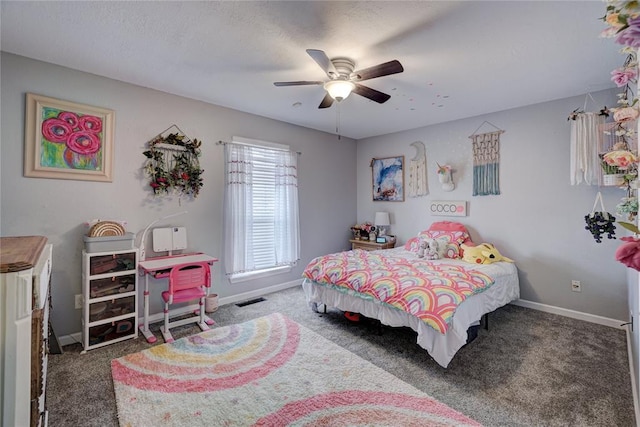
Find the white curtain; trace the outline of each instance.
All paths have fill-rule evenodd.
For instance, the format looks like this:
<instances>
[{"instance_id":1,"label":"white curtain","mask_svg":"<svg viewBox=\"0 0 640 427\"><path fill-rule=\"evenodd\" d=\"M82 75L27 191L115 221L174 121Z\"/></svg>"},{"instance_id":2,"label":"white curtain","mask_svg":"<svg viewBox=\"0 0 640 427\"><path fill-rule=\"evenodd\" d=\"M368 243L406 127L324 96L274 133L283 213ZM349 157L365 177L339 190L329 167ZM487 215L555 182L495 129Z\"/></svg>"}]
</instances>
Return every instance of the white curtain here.
<instances>
[{"instance_id":1,"label":"white curtain","mask_svg":"<svg viewBox=\"0 0 640 427\"><path fill-rule=\"evenodd\" d=\"M225 215L225 267L228 274L247 271L249 266L253 265L252 252L252 228L246 225L253 223L252 188L252 178L251 147L233 144L225 144L226 168L226 188L224 205Z\"/></svg>"},{"instance_id":2,"label":"white curtain","mask_svg":"<svg viewBox=\"0 0 640 427\"><path fill-rule=\"evenodd\" d=\"M225 215L225 267L227 274L231 275L296 264L300 254L297 179L297 153L286 150L241 144L227 143L225 147L226 167Z\"/></svg>"},{"instance_id":3,"label":"white curtain","mask_svg":"<svg viewBox=\"0 0 640 427\"><path fill-rule=\"evenodd\" d=\"M299 222L298 204L297 153L289 151L275 151L276 163L275 190L275 247L276 265L293 265L300 257Z\"/></svg>"},{"instance_id":4,"label":"white curtain","mask_svg":"<svg viewBox=\"0 0 640 427\"><path fill-rule=\"evenodd\" d=\"M599 126L605 123L605 117L596 113L589 112L577 114L575 118L571 120L570 153L570 181L571 185L578 185L584 182L587 185L597 185L600 171L600 160L598 154L598 141L601 131Z\"/></svg>"}]
</instances>

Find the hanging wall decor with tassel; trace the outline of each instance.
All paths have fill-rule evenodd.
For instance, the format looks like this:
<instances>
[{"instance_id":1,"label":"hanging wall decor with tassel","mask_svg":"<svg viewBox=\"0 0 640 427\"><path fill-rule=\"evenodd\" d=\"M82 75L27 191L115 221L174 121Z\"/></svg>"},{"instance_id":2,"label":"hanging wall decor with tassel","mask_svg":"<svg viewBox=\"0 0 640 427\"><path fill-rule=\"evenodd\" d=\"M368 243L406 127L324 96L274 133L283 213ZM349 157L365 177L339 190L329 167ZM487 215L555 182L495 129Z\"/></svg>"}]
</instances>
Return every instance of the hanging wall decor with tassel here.
<instances>
[{"instance_id":1,"label":"hanging wall decor with tassel","mask_svg":"<svg viewBox=\"0 0 640 427\"><path fill-rule=\"evenodd\" d=\"M500 135L505 131L496 127L497 131L486 133L478 134L474 132L469 138L472 139L473 151L473 196L482 195L500 195L499 176L499 164L500 158L499 154L500 146ZM482 127L482 124L476 131Z\"/></svg>"},{"instance_id":2,"label":"hanging wall decor with tassel","mask_svg":"<svg viewBox=\"0 0 640 427\"><path fill-rule=\"evenodd\" d=\"M427 179L426 150L424 143L420 141L416 141L410 144L416 148L416 156L409 161L409 174L408 197L418 197L426 195L429 193Z\"/></svg>"},{"instance_id":3,"label":"hanging wall decor with tassel","mask_svg":"<svg viewBox=\"0 0 640 427\"><path fill-rule=\"evenodd\" d=\"M599 155L601 151L600 147L602 139L602 128L608 115L606 106L598 112L585 112L589 100L595 101L591 95L587 93L582 109L578 108L572 111L568 118L571 126L570 133L570 185L577 185L583 184L590 185L602 185L602 175L600 166L601 162Z\"/></svg>"}]
</instances>

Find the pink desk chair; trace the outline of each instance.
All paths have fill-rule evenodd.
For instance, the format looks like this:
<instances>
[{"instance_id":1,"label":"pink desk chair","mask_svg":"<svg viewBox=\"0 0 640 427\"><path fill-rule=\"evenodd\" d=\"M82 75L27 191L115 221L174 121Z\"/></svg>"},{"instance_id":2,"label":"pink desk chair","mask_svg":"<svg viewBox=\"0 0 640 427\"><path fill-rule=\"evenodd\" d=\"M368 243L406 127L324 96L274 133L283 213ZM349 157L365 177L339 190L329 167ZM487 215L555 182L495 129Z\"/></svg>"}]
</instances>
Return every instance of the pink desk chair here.
<instances>
[{"instance_id":1,"label":"pink desk chair","mask_svg":"<svg viewBox=\"0 0 640 427\"><path fill-rule=\"evenodd\" d=\"M168 290L161 293L165 303L164 310L164 325L161 330L165 342L169 343L174 341L169 329L178 326L196 322L202 331L209 330L209 325L215 323L205 315L205 301L211 282L210 268L208 262L199 262L179 265L172 268L168 275ZM170 321L170 305L180 303L196 300L199 299L199 309L190 317L174 321Z\"/></svg>"}]
</instances>

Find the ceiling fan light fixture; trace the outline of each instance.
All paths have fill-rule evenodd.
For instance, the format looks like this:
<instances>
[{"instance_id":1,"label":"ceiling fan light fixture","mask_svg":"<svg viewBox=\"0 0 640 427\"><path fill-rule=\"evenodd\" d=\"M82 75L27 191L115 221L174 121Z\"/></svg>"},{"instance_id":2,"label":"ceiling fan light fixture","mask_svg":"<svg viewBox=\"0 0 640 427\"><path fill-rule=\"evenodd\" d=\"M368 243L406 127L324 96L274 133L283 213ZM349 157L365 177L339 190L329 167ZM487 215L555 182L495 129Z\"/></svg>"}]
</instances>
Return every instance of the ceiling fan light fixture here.
<instances>
[{"instance_id":1,"label":"ceiling fan light fixture","mask_svg":"<svg viewBox=\"0 0 640 427\"><path fill-rule=\"evenodd\" d=\"M324 83L324 88L329 94L332 98L338 101L341 101L349 96L350 93L355 89L355 85L353 82L344 80L332 80Z\"/></svg>"}]
</instances>

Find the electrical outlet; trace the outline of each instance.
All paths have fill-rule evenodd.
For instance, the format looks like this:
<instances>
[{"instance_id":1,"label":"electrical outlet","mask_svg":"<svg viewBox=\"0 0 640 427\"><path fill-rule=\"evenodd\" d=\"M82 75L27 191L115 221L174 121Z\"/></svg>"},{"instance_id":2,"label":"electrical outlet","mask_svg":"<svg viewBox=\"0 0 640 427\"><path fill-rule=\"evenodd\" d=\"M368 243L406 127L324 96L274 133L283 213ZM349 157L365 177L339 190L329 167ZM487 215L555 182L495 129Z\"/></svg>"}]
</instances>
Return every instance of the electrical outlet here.
<instances>
[{"instance_id":1,"label":"electrical outlet","mask_svg":"<svg viewBox=\"0 0 640 427\"><path fill-rule=\"evenodd\" d=\"M81 309L82 307L83 301L82 294L76 294L75 297L75 309Z\"/></svg>"},{"instance_id":2,"label":"electrical outlet","mask_svg":"<svg viewBox=\"0 0 640 427\"><path fill-rule=\"evenodd\" d=\"M571 283L571 290L575 292L581 292L581 282L578 280L572 280Z\"/></svg>"}]
</instances>

